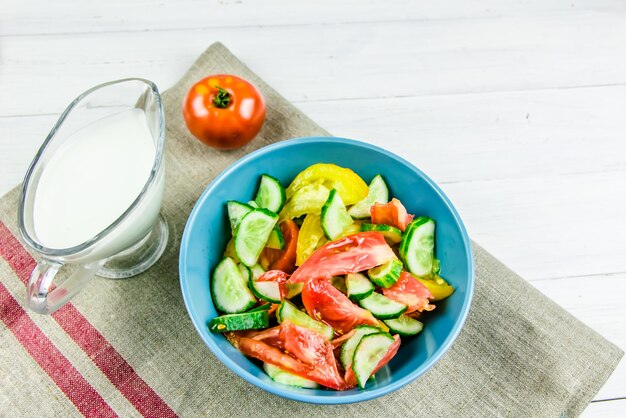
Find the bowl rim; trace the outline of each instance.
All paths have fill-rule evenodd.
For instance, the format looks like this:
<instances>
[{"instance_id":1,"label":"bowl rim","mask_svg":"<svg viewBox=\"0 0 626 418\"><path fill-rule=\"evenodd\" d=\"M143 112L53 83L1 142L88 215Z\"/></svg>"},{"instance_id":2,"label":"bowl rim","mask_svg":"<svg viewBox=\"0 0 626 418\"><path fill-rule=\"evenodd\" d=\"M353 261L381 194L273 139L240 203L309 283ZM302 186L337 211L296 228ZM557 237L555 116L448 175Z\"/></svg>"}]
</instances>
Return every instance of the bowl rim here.
<instances>
[{"instance_id":1,"label":"bowl rim","mask_svg":"<svg viewBox=\"0 0 626 418\"><path fill-rule=\"evenodd\" d=\"M472 247L466 228L457 211L443 191L431 178L409 161L393 153L375 145L352 139L328 136L311 136L285 140L263 147L248 154L236 161L219 174L205 189L194 205L186 223L180 245L179 260L179 279L184 303L188 314L199 336L218 359L232 371L247 382L278 396L297 401L316 404L348 404L370 400L393 392L412 382L432 368L448 350L457 338L465 323L469 312L474 292L475 270ZM451 213L461 233L468 265L469 281L460 316L450 333L431 358L402 378L392 381L385 386L342 396L330 396L310 395L304 392L288 391L277 384L261 380L244 369L223 352L211 338L205 338L200 327L193 319L190 306L190 293L186 283L186 259L189 243L191 226L195 221L200 207L209 194L233 171L257 157L289 147L307 143L341 143L369 149L389 157L409 167L425 180L440 197Z\"/></svg>"}]
</instances>

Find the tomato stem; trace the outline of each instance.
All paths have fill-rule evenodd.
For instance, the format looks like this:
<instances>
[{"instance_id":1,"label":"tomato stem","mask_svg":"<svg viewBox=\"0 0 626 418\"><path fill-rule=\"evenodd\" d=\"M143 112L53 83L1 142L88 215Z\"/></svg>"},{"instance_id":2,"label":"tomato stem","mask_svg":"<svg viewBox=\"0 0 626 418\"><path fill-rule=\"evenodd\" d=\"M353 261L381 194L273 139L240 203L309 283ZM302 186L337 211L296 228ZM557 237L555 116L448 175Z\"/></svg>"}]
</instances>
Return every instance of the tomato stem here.
<instances>
[{"instance_id":1,"label":"tomato stem","mask_svg":"<svg viewBox=\"0 0 626 418\"><path fill-rule=\"evenodd\" d=\"M214 97L213 102L214 105L219 108L226 108L229 104L231 100L231 96L229 92L221 87L216 85L217 86L215 86L218 91L217 95Z\"/></svg>"}]
</instances>

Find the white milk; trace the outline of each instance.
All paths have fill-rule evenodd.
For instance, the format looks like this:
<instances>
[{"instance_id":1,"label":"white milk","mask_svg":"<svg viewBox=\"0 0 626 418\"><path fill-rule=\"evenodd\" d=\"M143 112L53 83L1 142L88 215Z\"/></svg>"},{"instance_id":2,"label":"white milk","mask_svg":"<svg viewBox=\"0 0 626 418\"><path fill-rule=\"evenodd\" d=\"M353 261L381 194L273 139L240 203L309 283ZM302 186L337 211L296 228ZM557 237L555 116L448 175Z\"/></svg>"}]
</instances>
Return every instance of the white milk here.
<instances>
[{"instance_id":1,"label":"white milk","mask_svg":"<svg viewBox=\"0 0 626 418\"><path fill-rule=\"evenodd\" d=\"M110 225L126 211L140 194L148 179L155 159L155 146L143 109L132 109L99 120L77 131L58 149L42 170L34 201L33 215L34 231L39 241L46 247L59 249L76 246L92 238ZM162 194L162 174L160 179L151 192L154 196L148 196L132 216L120 225L103 244L109 248L100 248L106 257L132 244L146 234L159 212Z\"/></svg>"}]
</instances>

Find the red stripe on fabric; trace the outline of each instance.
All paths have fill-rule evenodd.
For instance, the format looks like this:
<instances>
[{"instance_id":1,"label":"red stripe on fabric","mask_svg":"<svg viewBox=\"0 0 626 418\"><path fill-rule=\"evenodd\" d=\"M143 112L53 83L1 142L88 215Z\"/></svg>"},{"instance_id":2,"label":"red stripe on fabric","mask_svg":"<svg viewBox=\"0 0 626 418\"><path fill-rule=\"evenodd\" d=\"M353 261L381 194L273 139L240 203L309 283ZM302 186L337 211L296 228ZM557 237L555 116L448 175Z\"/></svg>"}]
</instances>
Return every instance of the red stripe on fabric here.
<instances>
[{"instance_id":1,"label":"red stripe on fabric","mask_svg":"<svg viewBox=\"0 0 626 418\"><path fill-rule=\"evenodd\" d=\"M51 315L61 327L92 360L111 382L132 404L144 417L177 417L176 413L159 396L134 370L130 365L92 324L77 310L73 304L69 303ZM22 281L26 284L35 266L36 262L2 222L0 222L0 254L8 263Z\"/></svg>"},{"instance_id":2,"label":"red stripe on fabric","mask_svg":"<svg viewBox=\"0 0 626 418\"><path fill-rule=\"evenodd\" d=\"M90 417L114 417L118 416L98 393L73 366L70 362L43 333L32 320L4 285L0 282L0 318L30 355L51 378L61 390L83 415ZM47 406L43 404L39 407L45 408Z\"/></svg>"}]
</instances>

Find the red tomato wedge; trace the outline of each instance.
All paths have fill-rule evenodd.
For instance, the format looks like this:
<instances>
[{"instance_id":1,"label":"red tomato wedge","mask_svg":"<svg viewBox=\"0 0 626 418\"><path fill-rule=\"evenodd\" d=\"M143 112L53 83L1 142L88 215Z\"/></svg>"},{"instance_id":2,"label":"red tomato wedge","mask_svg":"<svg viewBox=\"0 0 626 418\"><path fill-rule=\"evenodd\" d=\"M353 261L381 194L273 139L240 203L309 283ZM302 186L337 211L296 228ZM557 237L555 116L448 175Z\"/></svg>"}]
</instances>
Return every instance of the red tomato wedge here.
<instances>
[{"instance_id":1,"label":"red tomato wedge","mask_svg":"<svg viewBox=\"0 0 626 418\"><path fill-rule=\"evenodd\" d=\"M372 373L372 375L374 374L387 364L396 354L400 346L401 342L399 335L394 335L394 342L389 348L387 352L383 358L379 362ZM357 382L356 376L350 364L345 373L345 381L347 385L352 385L356 386Z\"/></svg>"},{"instance_id":2,"label":"red tomato wedge","mask_svg":"<svg viewBox=\"0 0 626 418\"><path fill-rule=\"evenodd\" d=\"M370 208L370 212L373 224L384 224L396 227L403 231L404 231L408 225L412 220L414 216L410 214L408 214L406 209L398 199L394 198L389 203L383 204L376 203Z\"/></svg>"},{"instance_id":3,"label":"red tomato wedge","mask_svg":"<svg viewBox=\"0 0 626 418\"><path fill-rule=\"evenodd\" d=\"M286 244L282 250L271 249L266 247L263 251L263 257L266 257L269 261L269 270L281 270L286 273L291 274L296 268L296 251L298 235L299 230L297 225L292 219L288 219L280 223L280 228Z\"/></svg>"},{"instance_id":4,"label":"red tomato wedge","mask_svg":"<svg viewBox=\"0 0 626 418\"><path fill-rule=\"evenodd\" d=\"M317 332L303 327L298 326L288 321L284 321L281 325L279 336L282 341L285 351L312 368L306 375L311 379L327 387L346 389L346 385L344 380L338 370L332 344Z\"/></svg>"},{"instance_id":5,"label":"red tomato wedge","mask_svg":"<svg viewBox=\"0 0 626 418\"><path fill-rule=\"evenodd\" d=\"M431 293L423 284L413 277L410 273L403 271L400 276L399 280L392 286L386 289L382 289L383 295L393 300L408 306L406 313L410 313L416 311L429 311L435 309L434 305L429 304L429 299L433 299L433 295Z\"/></svg>"},{"instance_id":6,"label":"red tomato wedge","mask_svg":"<svg viewBox=\"0 0 626 418\"><path fill-rule=\"evenodd\" d=\"M281 296L284 298L286 294L285 288L285 284L290 275L281 270L269 270L264 273L260 275L257 279L258 282L276 282L278 283Z\"/></svg>"},{"instance_id":7,"label":"red tomato wedge","mask_svg":"<svg viewBox=\"0 0 626 418\"><path fill-rule=\"evenodd\" d=\"M310 278L329 277L362 271L378 266L396 257L393 251L384 238L382 234L372 231L350 235L328 243L318 249L293 273L287 282L292 283L303 282Z\"/></svg>"},{"instance_id":8,"label":"red tomato wedge","mask_svg":"<svg viewBox=\"0 0 626 418\"><path fill-rule=\"evenodd\" d=\"M304 363L279 349L259 340L245 337L242 337L237 340L236 345L239 350L245 355L249 356L278 367L286 371L308 379L330 388L338 390L345 390L354 387L348 385L338 372L334 375L326 374L333 368L332 364L320 363L315 367ZM336 363L333 355L334 367L336 371ZM327 361L322 358L322 362Z\"/></svg>"},{"instance_id":9,"label":"red tomato wedge","mask_svg":"<svg viewBox=\"0 0 626 418\"><path fill-rule=\"evenodd\" d=\"M355 326L364 324L367 325L377 326L378 322L370 312L355 305L342 293L333 286L328 279L321 277L308 280L305 284L301 295L302 301L308 313L312 318L317 319L329 325L339 334L345 334L352 330Z\"/></svg>"}]
</instances>

